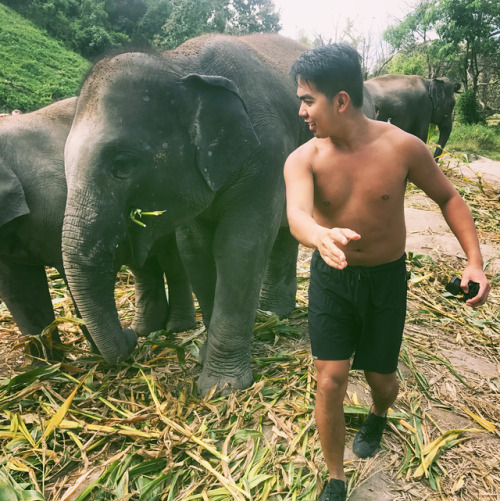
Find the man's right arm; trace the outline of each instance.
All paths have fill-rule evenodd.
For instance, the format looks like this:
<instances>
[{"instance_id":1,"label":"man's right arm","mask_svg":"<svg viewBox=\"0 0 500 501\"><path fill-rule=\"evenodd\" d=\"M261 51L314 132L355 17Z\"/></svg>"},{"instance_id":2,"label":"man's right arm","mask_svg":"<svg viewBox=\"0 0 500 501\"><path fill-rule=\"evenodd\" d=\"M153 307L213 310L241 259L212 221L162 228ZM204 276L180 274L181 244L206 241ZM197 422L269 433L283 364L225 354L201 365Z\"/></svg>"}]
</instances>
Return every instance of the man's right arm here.
<instances>
[{"instance_id":1,"label":"man's right arm","mask_svg":"<svg viewBox=\"0 0 500 501\"><path fill-rule=\"evenodd\" d=\"M285 164L284 173L286 186L287 208L287 215L291 233L300 243L308 247L318 249L323 259L328 265L342 270L347 264L345 254L339 247L345 245L351 240L356 240L361 237L350 229L342 228L327 228L320 225L313 219L314 203L314 179L310 162L301 150L296 150L288 158Z\"/></svg>"}]
</instances>

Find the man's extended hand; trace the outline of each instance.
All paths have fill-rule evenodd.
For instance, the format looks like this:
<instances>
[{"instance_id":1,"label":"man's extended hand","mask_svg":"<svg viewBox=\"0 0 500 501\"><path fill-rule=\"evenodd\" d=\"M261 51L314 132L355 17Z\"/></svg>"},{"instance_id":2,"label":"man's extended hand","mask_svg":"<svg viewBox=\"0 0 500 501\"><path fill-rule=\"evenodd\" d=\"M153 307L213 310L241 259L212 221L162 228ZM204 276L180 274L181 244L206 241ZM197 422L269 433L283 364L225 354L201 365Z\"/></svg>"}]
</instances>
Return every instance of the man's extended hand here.
<instances>
[{"instance_id":1,"label":"man's extended hand","mask_svg":"<svg viewBox=\"0 0 500 501\"><path fill-rule=\"evenodd\" d=\"M467 306L476 307L484 304L486 302L491 286L481 267L468 265L464 270L461 281L461 287L466 294L468 291L468 283L470 280L479 284L479 290L476 296L466 301Z\"/></svg>"},{"instance_id":2,"label":"man's extended hand","mask_svg":"<svg viewBox=\"0 0 500 501\"><path fill-rule=\"evenodd\" d=\"M325 263L332 267L339 269L344 269L347 265L346 257L341 248L348 244L352 240L358 240L362 237L357 233L347 228L325 228L318 237L317 247Z\"/></svg>"}]
</instances>

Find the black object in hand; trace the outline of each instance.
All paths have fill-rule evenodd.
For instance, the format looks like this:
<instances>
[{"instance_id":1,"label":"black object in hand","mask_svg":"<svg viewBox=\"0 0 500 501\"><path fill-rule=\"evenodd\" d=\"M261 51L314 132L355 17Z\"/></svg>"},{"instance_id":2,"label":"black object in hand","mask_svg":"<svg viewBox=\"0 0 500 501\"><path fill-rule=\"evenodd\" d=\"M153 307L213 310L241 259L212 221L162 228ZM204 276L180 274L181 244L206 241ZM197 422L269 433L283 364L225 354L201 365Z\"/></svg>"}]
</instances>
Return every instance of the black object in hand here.
<instances>
[{"instance_id":1,"label":"black object in hand","mask_svg":"<svg viewBox=\"0 0 500 501\"><path fill-rule=\"evenodd\" d=\"M454 295L463 294L463 300L465 301L474 297L478 294L479 290L479 284L470 280L468 283L469 292L465 293L464 292L460 285L462 280L457 276L453 276L449 283L445 287L447 291Z\"/></svg>"}]
</instances>

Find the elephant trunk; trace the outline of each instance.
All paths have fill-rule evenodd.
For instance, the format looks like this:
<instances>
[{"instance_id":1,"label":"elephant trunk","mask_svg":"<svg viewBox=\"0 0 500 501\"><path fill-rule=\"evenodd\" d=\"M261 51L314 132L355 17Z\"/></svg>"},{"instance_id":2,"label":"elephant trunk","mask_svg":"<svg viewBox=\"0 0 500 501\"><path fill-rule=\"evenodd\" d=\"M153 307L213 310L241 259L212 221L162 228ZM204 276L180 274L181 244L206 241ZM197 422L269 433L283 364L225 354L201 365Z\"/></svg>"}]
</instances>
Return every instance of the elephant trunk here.
<instances>
[{"instance_id":1,"label":"elephant trunk","mask_svg":"<svg viewBox=\"0 0 500 501\"><path fill-rule=\"evenodd\" d=\"M451 134L452 126L452 120L448 120L445 122L443 122L438 125L439 131L438 147L436 149L434 153L434 158L441 156L444 148Z\"/></svg>"},{"instance_id":2,"label":"elephant trunk","mask_svg":"<svg viewBox=\"0 0 500 501\"><path fill-rule=\"evenodd\" d=\"M62 247L64 266L71 292L90 333L101 354L108 363L114 364L126 359L136 344L137 338L131 329L122 330L119 320L114 297L114 284L115 280L114 265L115 249L124 236L125 221L116 222L116 216L112 217L110 207L98 202L98 197L69 194L63 226Z\"/></svg>"}]
</instances>

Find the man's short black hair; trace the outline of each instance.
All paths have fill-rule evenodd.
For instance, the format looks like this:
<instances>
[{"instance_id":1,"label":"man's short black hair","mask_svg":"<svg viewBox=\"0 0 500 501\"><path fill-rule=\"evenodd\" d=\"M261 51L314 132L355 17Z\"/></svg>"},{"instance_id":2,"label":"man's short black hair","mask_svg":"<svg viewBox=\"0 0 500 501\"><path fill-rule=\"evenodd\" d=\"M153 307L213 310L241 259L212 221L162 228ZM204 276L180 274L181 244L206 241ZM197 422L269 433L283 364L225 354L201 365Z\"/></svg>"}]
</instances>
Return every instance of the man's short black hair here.
<instances>
[{"instance_id":1,"label":"man's short black hair","mask_svg":"<svg viewBox=\"0 0 500 501\"><path fill-rule=\"evenodd\" d=\"M363 104L363 76L360 62L361 58L357 51L347 43L336 43L334 44L320 46L308 51L304 52L292 66L290 72L296 83L301 79L309 83L313 83L319 92L323 93L327 98L331 99L341 91L345 91L350 97L354 107L361 108Z\"/></svg>"}]
</instances>

